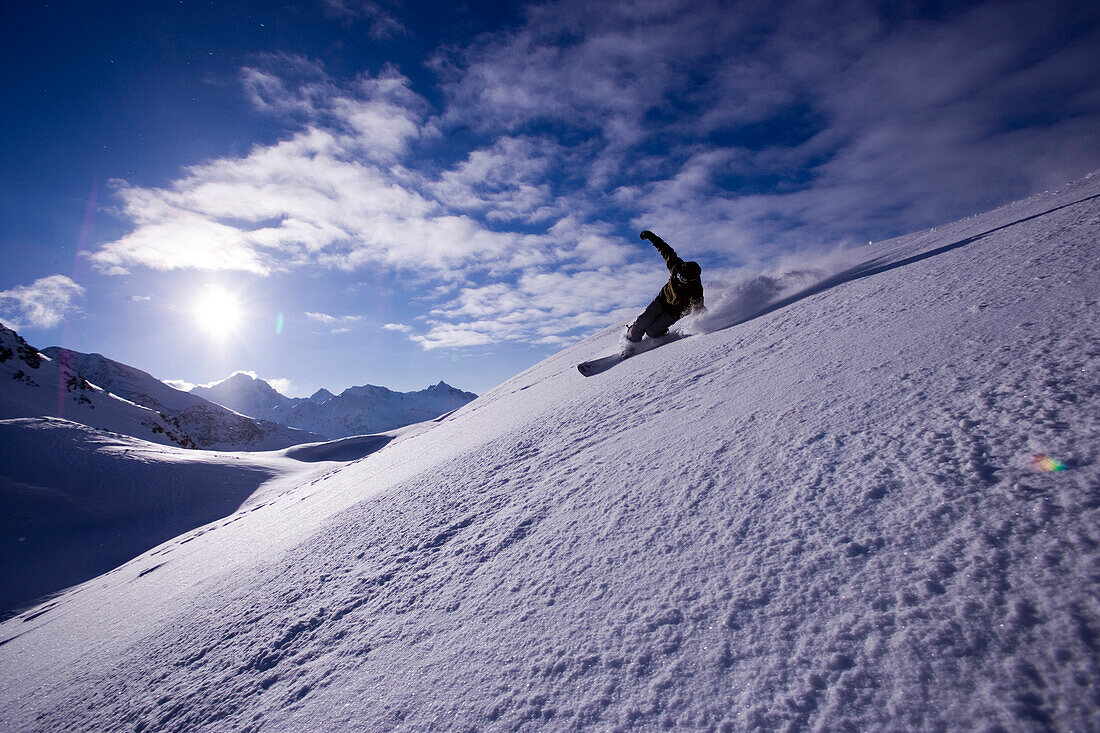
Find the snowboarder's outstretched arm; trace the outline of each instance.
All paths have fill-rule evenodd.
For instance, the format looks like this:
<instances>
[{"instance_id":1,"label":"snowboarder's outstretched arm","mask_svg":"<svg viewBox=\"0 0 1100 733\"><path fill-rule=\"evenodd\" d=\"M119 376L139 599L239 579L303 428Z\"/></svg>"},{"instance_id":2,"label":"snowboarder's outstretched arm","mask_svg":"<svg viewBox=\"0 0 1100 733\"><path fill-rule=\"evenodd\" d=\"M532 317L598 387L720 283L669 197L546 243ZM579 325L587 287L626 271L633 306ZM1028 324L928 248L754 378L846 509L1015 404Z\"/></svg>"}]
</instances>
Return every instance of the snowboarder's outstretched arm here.
<instances>
[{"instance_id":1,"label":"snowboarder's outstretched arm","mask_svg":"<svg viewBox=\"0 0 1100 733\"><path fill-rule=\"evenodd\" d=\"M666 261L666 264L670 272L674 272L677 267L684 262L675 252L672 247L665 242L659 236L648 230L644 230L640 235L641 239L650 241Z\"/></svg>"}]
</instances>

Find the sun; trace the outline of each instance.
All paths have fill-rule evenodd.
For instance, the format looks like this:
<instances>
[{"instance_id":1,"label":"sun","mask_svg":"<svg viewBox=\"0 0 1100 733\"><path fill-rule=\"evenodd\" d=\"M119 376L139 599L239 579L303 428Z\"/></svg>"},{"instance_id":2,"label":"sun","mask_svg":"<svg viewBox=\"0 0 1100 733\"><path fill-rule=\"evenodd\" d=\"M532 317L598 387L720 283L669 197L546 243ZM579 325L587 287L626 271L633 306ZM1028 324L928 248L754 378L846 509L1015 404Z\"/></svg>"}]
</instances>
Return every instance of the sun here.
<instances>
[{"instance_id":1,"label":"sun","mask_svg":"<svg viewBox=\"0 0 1100 733\"><path fill-rule=\"evenodd\" d=\"M201 291L194 303L193 310L194 323L199 330L218 340L225 340L237 333L244 319L244 311L239 298L232 293L218 286L208 286Z\"/></svg>"}]
</instances>

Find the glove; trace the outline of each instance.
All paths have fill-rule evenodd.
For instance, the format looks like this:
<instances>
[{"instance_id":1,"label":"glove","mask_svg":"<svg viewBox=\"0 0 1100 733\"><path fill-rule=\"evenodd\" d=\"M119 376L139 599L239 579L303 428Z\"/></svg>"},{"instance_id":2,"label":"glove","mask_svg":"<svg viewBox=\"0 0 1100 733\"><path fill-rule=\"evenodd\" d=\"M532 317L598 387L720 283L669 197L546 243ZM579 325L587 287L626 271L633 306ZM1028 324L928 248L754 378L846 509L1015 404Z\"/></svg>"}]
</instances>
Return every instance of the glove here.
<instances>
[{"instance_id":1,"label":"glove","mask_svg":"<svg viewBox=\"0 0 1100 733\"><path fill-rule=\"evenodd\" d=\"M652 232L648 230L641 231L640 238L643 240L650 240L654 236Z\"/></svg>"}]
</instances>

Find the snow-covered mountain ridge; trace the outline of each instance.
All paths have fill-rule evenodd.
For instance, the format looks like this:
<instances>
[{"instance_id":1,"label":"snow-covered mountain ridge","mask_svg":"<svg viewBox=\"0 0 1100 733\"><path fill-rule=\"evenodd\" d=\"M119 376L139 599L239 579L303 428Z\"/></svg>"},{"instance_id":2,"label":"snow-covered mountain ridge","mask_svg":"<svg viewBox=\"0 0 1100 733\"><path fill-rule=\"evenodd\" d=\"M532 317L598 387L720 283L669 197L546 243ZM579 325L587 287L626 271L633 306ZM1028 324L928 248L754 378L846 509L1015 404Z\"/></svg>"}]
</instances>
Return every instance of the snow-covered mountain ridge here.
<instances>
[{"instance_id":1,"label":"snow-covered mountain ridge","mask_svg":"<svg viewBox=\"0 0 1100 733\"><path fill-rule=\"evenodd\" d=\"M309 431L332 439L377 433L432 419L461 407L476 398L475 394L461 391L442 382L423 390L402 393L374 385L353 386L336 395L322 388L308 398L292 398L284 396L263 380L239 371L228 379L213 385L195 387L190 392L244 414Z\"/></svg>"},{"instance_id":2,"label":"snow-covered mountain ridge","mask_svg":"<svg viewBox=\"0 0 1100 733\"><path fill-rule=\"evenodd\" d=\"M242 373L209 387L196 387L189 393L173 388L141 370L96 354L87 354L58 347L37 350L0 323L0 372L11 379L0 379L0 418L53 416L167 445L212 450L272 450L334 438L381 433L437 417L470 402L476 395L458 390L442 382L424 390L402 393L371 385L349 388L337 396L323 388L307 399L284 397L264 381ZM62 387L69 396L63 399L58 396Z\"/></svg>"},{"instance_id":3,"label":"snow-covered mountain ridge","mask_svg":"<svg viewBox=\"0 0 1100 733\"><path fill-rule=\"evenodd\" d=\"M52 360L68 365L85 379L119 397L168 417L191 441L186 447L220 450L272 450L325 439L321 435L285 426L276 422L254 419L193 394L173 388L143 371L97 354L86 354L58 347L48 347L41 352Z\"/></svg>"},{"instance_id":4,"label":"snow-covered mountain ridge","mask_svg":"<svg viewBox=\"0 0 1100 733\"><path fill-rule=\"evenodd\" d=\"M145 407L113 394L85 379L73 365L49 358L28 344L14 331L0 324L0 419L48 416L65 418L92 427L130 435L156 443L192 448L197 446L174 416Z\"/></svg>"},{"instance_id":5,"label":"snow-covered mountain ridge","mask_svg":"<svg viewBox=\"0 0 1100 733\"><path fill-rule=\"evenodd\" d=\"M13 729L179 730L532 730L536 729L677 730L1097 730L1100 506L1100 345L1100 179L1094 177L981 216L857 251L816 282L781 272L733 284L718 295L698 334L640 355L597 377L582 379L574 365L616 349L620 327L609 328L526 371L420 433L237 515L191 532L0 627L0 726ZM1045 472L1041 454L1068 469Z\"/></svg>"}]
</instances>

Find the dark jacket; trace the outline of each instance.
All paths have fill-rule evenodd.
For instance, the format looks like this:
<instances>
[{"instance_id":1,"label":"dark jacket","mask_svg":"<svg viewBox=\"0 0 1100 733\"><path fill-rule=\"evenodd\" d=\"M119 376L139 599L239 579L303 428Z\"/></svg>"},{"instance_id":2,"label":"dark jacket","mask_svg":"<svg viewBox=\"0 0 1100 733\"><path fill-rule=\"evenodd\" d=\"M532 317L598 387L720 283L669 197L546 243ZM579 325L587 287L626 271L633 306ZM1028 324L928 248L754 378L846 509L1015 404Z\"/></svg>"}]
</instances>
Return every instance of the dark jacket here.
<instances>
[{"instance_id":1,"label":"dark jacket","mask_svg":"<svg viewBox=\"0 0 1100 733\"><path fill-rule=\"evenodd\" d=\"M665 260L671 275L669 280L659 293L658 298L663 309L678 320L691 310L704 306L704 295L701 280L697 274L686 282L681 282L676 276L681 270L685 263L668 244L652 232L646 231L641 236L649 240Z\"/></svg>"}]
</instances>

